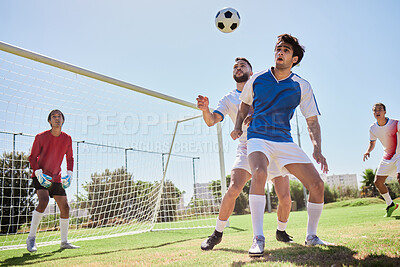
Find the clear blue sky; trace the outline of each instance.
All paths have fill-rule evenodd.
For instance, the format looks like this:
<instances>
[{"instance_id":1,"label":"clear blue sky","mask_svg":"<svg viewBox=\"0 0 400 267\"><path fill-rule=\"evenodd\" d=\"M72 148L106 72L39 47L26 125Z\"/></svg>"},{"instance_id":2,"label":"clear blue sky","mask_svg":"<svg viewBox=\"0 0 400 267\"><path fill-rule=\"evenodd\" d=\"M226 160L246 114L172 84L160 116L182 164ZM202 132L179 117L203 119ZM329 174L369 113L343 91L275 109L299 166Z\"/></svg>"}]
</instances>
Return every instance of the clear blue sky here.
<instances>
[{"instance_id":1,"label":"clear blue sky","mask_svg":"<svg viewBox=\"0 0 400 267\"><path fill-rule=\"evenodd\" d=\"M273 51L277 34L289 33L297 37L307 50L300 66L292 70L311 83L321 111L320 123L322 129L323 151L330 167L330 174L354 173L361 174L365 168L376 168L382 156L382 145L378 144L369 161L363 164L362 158L369 141L368 126L375 121L370 110L375 102L386 103L389 117L400 119L400 88L398 82L398 58L400 43L400 0L387 0L289 1L217 1L213 0L195 1L180 0L162 1L126 1L117 0L55 1L44 0L40 1L0 1L0 40L33 51L188 101L193 102L198 94L208 95L213 108L223 95L234 88L235 84L232 78L232 66L236 56L249 58L256 72L273 66ZM214 25L214 17L218 10L227 6L238 9L242 19L240 26L234 33L226 34L219 32ZM304 118L300 118L303 128L301 137L303 146L308 154L312 153L308 135L304 125ZM231 166L234 155L227 155L226 160L227 170Z\"/></svg>"}]
</instances>

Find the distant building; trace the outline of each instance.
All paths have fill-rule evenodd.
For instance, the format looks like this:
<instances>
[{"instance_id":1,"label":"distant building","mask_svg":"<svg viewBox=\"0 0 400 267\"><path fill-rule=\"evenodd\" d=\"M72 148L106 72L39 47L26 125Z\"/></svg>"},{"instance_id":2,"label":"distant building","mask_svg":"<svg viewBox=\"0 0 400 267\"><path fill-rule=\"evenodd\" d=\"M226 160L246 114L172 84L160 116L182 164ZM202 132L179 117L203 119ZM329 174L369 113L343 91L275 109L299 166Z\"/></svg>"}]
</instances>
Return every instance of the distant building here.
<instances>
[{"instance_id":1,"label":"distant building","mask_svg":"<svg viewBox=\"0 0 400 267\"><path fill-rule=\"evenodd\" d=\"M328 175L330 176L325 175L321 175L322 180L332 188L340 187L344 188L345 187L358 188L357 174L340 174L338 175Z\"/></svg>"}]
</instances>

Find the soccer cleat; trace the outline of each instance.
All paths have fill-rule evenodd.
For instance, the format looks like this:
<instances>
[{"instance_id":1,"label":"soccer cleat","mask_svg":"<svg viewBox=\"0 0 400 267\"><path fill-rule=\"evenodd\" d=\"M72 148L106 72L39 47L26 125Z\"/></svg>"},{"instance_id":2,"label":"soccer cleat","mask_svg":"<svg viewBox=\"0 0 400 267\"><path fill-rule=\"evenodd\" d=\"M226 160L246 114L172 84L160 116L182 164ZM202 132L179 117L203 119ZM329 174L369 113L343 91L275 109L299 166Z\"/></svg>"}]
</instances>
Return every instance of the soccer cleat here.
<instances>
[{"instance_id":1,"label":"soccer cleat","mask_svg":"<svg viewBox=\"0 0 400 267\"><path fill-rule=\"evenodd\" d=\"M276 240L281 242L292 243L293 243L293 239L292 239L293 237L287 234L286 231L281 231L277 230L276 233Z\"/></svg>"},{"instance_id":2,"label":"soccer cleat","mask_svg":"<svg viewBox=\"0 0 400 267\"><path fill-rule=\"evenodd\" d=\"M265 240L264 236L258 235L253 238L253 243L251 247L248 252L249 256L252 257L259 257L263 256L264 252Z\"/></svg>"},{"instance_id":3,"label":"soccer cleat","mask_svg":"<svg viewBox=\"0 0 400 267\"><path fill-rule=\"evenodd\" d=\"M30 252L37 252L37 248L35 240L36 237L29 237L29 235L26 241L27 246L27 250Z\"/></svg>"},{"instance_id":4,"label":"soccer cleat","mask_svg":"<svg viewBox=\"0 0 400 267\"><path fill-rule=\"evenodd\" d=\"M392 204L388 206L387 205L386 211L386 215L385 213L384 217L391 217L391 216L394 211L395 210L397 209L399 205L396 203L392 202Z\"/></svg>"},{"instance_id":5,"label":"soccer cleat","mask_svg":"<svg viewBox=\"0 0 400 267\"><path fill-rule=\"evenodd\" d=\"M335 244L331 243L321 240L318 236L314 235L313 235L311 236L309 237L311 238L307 238L305 242L305 245L310 246L323 245L328 246L333 245Z\"/></svg>"},{"instance_id":6,"label":"soccer cleat","mask_svg":"<svg viewBox=\"0 0 400 267\"><path fill-rule=\"evenodd\" d=\"M214 246L220 243L222 239L222 232L219 236L218 232L217 235L215 230L214 233L205 240L202 242L201 247L202 250L212 250Z\"/></svg>"},{"instance_id":7,"label":"soccer cleat","mask_svg":"<svg viewBox=\"0 0 400 267\"><path fill-rule=\"evenodd\" d=\"M81 247L72 244L68 242L62 242L60 246L61 249L77 249Z\"/></svg>"}]
</instances>

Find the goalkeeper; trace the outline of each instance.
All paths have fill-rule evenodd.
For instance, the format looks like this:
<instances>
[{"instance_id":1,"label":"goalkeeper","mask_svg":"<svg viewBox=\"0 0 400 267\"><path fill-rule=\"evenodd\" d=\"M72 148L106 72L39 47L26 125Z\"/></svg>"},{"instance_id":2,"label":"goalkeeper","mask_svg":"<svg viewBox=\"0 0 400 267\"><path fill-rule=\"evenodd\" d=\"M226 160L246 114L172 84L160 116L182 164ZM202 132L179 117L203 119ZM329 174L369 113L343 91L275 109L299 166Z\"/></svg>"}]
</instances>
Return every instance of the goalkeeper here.
<instances>
[{"instance_id":1,"label":"goalkeeper","mask_svg":"<svg viewBox=\"0 0 400 267\"><path fill-rule=\"evenodd\" d=\"M61 131L62 126L64 122L64 114L59 110L53 110L48 114L48 119L51 129L43 132L36 135L29 158L29 161L33 171L32 175L34 188L38 197L39 203L33 213L29 235L26 241L28 252L37 252L37 247L35 242L37 229L49 201L49 196L55 199L60 211L60 215L61 249L74 249L80 247L70 244L67 239L69 224L69 206L66 194L65 189L69 187L72 179L74 158L73 160L72 140L69 135ZM66 155L67 165L67 175L61 178L61 165L65 154Z\"/></svg>"}]
</instances>

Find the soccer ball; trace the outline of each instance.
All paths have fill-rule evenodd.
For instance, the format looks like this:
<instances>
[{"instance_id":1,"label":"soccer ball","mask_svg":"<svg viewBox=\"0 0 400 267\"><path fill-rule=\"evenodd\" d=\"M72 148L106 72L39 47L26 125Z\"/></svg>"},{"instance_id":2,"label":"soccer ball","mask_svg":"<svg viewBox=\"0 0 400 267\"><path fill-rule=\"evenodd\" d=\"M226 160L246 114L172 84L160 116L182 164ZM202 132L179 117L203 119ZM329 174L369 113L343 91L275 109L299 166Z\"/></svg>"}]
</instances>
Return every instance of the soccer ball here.
<instances>
[{"instance_id":1,"label":"soccer ball","mask_svg":"<svg viewBox=\"0 0 400 267\"><path fill-rule=\"evenodd\" d=\"M219 11L216 15L215 22L216 26L221 32L228 33L232 32L236 29L237 29L240 23L240 16L237 10L234 9L229 7L226 7Z\"/></svg>"}]
</instances>

